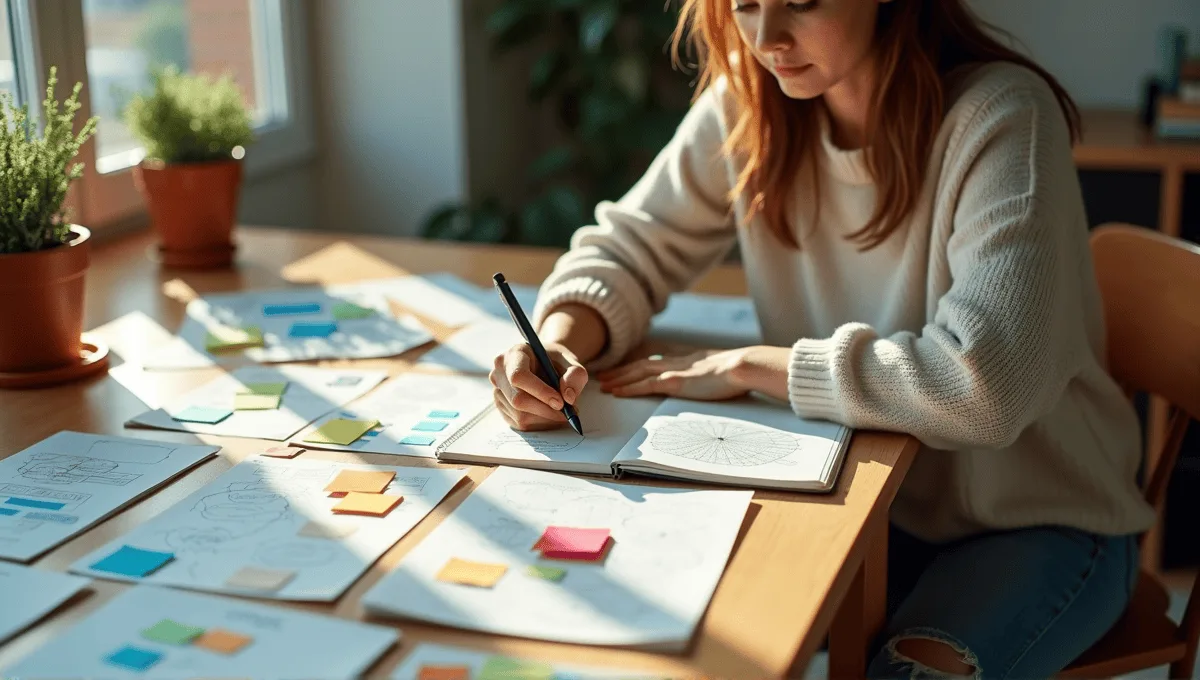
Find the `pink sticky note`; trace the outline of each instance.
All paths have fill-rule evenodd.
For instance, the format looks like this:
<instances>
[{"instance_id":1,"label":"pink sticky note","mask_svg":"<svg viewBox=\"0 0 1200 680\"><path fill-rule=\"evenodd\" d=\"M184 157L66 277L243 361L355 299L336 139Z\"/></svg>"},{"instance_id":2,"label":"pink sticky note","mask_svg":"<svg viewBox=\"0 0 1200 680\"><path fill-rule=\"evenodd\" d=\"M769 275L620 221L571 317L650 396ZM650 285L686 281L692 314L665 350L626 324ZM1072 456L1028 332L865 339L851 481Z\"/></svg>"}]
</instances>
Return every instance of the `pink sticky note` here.
<instances>
[{"instance_id":1,"label":"pink sticky note","mask_svg":"<svg viewBox=\"0 0 1200 680\"><path fill-rule=\"evenodd\" d=\"M549 557L550 553L595 555L603 551L610 536L610 530L606 528L577 528L557 526L549 526L534 546L534 550L539 550Z\"/></svg>"}]
</instances>

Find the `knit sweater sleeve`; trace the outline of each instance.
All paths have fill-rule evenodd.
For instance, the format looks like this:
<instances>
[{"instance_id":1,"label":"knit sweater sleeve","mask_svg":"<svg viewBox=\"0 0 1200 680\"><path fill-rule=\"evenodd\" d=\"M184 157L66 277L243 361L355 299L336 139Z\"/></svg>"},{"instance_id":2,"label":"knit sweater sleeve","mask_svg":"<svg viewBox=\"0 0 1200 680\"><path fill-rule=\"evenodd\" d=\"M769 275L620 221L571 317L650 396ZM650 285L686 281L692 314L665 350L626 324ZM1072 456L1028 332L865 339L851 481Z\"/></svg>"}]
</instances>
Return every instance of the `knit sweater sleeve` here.
<instances>
[{"instance_id":1,"label":"knit sweater sleeve","mask_svg":"<svg viewBox=\"0 0 1200 680\"><path fill-rule=\"evenodd\" d=\"M542 286L534 313L534 326L540 325L551 310L566 302L579 302L595 309L607 324L608 342L602 354L589 363L592 370L614 366L645 337L652 316L664 309L669 295L686 289L727 254L736 238L729 197L730 185L721 149L724 139L720 97L712 87L696 101L670 141L631 190L617 202L602 202L595 211L596 224L576 231L569 251L563 255Z\"/></svg>"},{"instance_id":2,"label":"knit sweater sleeve","mask_svg":"<svg viewBox=\"0 0 1200 680\"><path fill-rule=\"evenodd\" d=\"M845 324L826 339L801 339L792 346L788 383L791 405L798 415L834 420L858 428L908 432L934 448L1000 448L1010 445L1026 427L1053 407L1089 351L1083 317L1080 258L1087 257L1086 224L1065 121L1048 86L1020 80L984 97L951 139L942 173L952 173L935 211L952 216L952 232L945 252L930 253L933 259L945 257L952 280L947 293L937 303L934 319L918 333L902 332L884 338L864 324Z\"/></svg>"}]
</instances>

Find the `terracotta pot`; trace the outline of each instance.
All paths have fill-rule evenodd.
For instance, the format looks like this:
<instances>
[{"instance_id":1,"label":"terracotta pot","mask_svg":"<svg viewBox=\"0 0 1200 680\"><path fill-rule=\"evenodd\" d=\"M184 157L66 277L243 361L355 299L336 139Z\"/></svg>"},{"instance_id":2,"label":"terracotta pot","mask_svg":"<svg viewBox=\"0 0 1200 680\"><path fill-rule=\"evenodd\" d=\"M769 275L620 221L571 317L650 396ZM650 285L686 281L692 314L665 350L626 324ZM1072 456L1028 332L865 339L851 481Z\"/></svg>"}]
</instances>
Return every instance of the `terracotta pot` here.
<instances>
[{"instance_id":1,"label":"terracotta pot","mask_svg":"<svg viewBox=\"0 0 1200 680\"><path fill-rule=\"evenodd\" d=\"M74 238L67 244L36 252L0 255L0 374L19 374L50 370L80 363L81 357L81 336L83 328L85 274L89 264L90 230L73 224L72 229Z\"/></svg>"},{"instance_id":2,"label":"terracotta pot","mask_svg":"<svg viewBox=\"0 0 1200 680\"><path fill-rule=\"evenodd\" d=\"M147 204L153 228L159 236L162 263L168 266L196 268L212 268L228 266L232 262L235 247L232 240L232 231L236 217L242 174L242 162L237 159L199 163L167 164L145 161L135 168L135 181Z\"/></svg>"}]
</instances>

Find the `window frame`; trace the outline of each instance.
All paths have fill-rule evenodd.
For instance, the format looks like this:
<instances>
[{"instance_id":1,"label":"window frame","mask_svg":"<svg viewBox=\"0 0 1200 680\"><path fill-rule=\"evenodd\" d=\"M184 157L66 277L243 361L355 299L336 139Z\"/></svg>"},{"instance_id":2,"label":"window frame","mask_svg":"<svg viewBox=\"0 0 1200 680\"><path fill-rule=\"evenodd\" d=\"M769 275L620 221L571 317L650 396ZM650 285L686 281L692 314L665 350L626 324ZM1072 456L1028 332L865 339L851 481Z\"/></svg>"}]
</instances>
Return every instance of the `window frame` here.
<instances>
[{"instance_id":1,"label":"window frame","mask_svg":"<svg viewBox=\"0 0 1200 680\"><path fill-rule=\"evenodd\" d=\"M309 45L310 0L249 0L258 5L259 15L278 20L279 31L266 30L269 44L264 49L282 49L282 56L266 74L267 79L285 83L287 122L268 122L255 128L256 142L247 149L244 169L246 179L250 181L311 160L317 154ZM91 100L86 65L86 39L82 0L9 0L21 7L32 37L29 63L20 67L37 86L34 90L44 93L49 65L58 66L58 97L65 97L75 82L83 83L79 121L91 116ZM74 221L88 227L95 234L105 231L145 225L146 213L144 203L135 186L132 166L102 174L97 171L96 142L94 136L81 150L77 160L84 163L84 174L73 186L68 198L68 207ZM278 88L269 88L267 92L279 92Z\"/></svg>"}]
</instances>

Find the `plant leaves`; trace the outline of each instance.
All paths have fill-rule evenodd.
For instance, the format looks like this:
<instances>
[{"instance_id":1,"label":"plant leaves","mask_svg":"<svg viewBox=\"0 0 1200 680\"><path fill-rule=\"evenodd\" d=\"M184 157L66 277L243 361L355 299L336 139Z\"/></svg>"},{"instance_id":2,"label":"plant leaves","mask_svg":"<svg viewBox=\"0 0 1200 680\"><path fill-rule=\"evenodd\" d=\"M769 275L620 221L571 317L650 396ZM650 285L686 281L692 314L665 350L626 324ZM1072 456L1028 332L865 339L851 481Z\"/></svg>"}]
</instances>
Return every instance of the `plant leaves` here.
<instances>
[{"instance_id":1,"label":"plant leaves","mask_svg":"<svg viewBox=\"0 0 1200 680\"><path fill-rule=\"evenodd\" d=\"M547 25L547 16L534 0L506 0L485 20L485 28L493 37L493 48L499 51L504 51L526 42L537 36Z\"/></svg>"},{"instance_id":2,"label":"plant leaves","mask_svg":"<svg viewBox=\"0 0 1200 680\"><path fill-rule=\"evenodd\" d=\"M593 53L598 52L602 44L616 25L620 13L618 0L602 0L585 10L581 19L580 30L580 41L584 50Z\"/></svg>"},{"instance_id":3,"label":"plant leaves","mask_svg":"<svg viewBox=\"0 0 1200 680\"><path fill-rule=\"evenodd\" d=\"M534 161L529 167L527 171L530 180L534 182L540 182L571 167L577 160L576 150L568 145L562 145L548 151Z\"/></svg>"},{"instance_id":4,"label":"plant leaves","mask_svg":"<svg viewBox=\"0 0 1200 680\"><path fill-rule=\"evenodd\" d=\"M535 63L530 71L529 96L532 101L539 102L546 96L566 71L566 57L561 51L555 50L543 54Z\"/></svg>"},{"instance_id":5,"label":"plant leaves","mask_svg":"<svg viewBox=\"0 0 1200 680\"><path fill-rule=\"evenodd\" d=\"M580 127L581 134L594 138L599 137L605 130L623 121L629 111L628 103L617 93L610 91L593 91L585 94L582 104Z\"/></svg>"}]
</instances>

